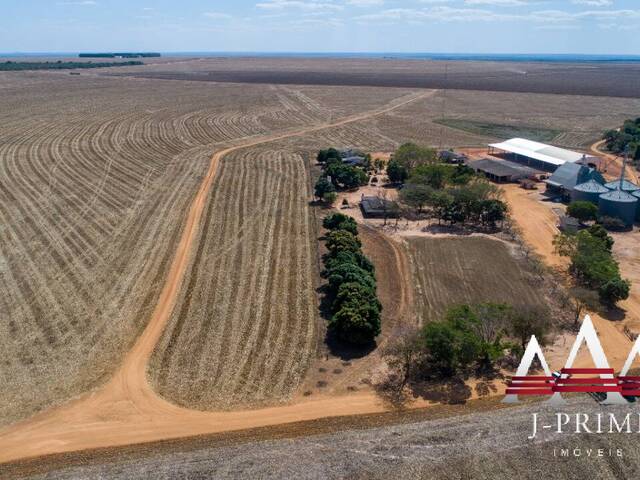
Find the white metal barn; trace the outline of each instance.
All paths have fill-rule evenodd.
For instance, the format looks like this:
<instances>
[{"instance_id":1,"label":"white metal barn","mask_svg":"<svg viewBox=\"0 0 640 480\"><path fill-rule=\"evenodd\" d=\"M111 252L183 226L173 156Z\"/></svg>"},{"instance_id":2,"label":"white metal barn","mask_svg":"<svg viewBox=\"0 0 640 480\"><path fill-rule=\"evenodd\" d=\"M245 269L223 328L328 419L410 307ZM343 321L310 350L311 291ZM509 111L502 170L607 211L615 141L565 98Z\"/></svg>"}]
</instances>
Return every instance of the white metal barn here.
<instances>
[{"instance_id":1,"label":"white metal barn","mask_svg":"<svg viewBox=\"0 0 640 480\"><path fill-rule=\"evenodd\" d=\"M541 170L552 172L565 163L573 163L582 162L586 164L592 163L597 164L599 160L597 157L590 156L577 152L521 138L515 138L502 142L489 145L489 154L501 153L513 160Z\"/></svg>"}]
</instances>

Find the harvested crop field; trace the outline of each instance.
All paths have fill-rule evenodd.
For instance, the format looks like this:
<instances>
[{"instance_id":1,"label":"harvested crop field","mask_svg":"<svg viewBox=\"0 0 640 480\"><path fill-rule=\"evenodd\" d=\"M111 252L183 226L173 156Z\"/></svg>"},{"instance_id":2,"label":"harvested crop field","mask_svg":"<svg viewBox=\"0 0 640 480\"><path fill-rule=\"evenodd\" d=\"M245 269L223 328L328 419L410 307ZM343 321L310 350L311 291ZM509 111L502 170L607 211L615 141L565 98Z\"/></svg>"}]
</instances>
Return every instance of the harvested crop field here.
<instances>
[{"instance_id":1,"label":"harvested crop field","mask_svg":"<svg viewBox=\"0 0 640 480\"><path fill-rule=\"evenodd\" d=\"M640 72L640 65L634 63L620 64L577 63L569 64L513 62L437 61L423 61L392 59L267 58L205 58L195 64L185 64L179 68L169 70L160 63L151 68L131 67L128 74L146 78L216 82L277 84L390 87L464 90L505 91L527 93L547 93L567 95L587 95L636 98L640 96L640 87L635 80Z\"/></svg>"},{"instance_id":2,"label":"harvested crop field","mask_svg":"<svg viewBox=\"0 0 640 480\"><path fill-rule=\"evenodd\" d=\"M449 306L465 303L490 302L505 302L517 305L538 305L544 303L523 264L512 256L507 245L500 241L482 237L459 238L455 237L429 238L425 237L409 237L407 240L415 281L416 308L423 322L439 319Z\"/></svg>"},{"instance_id":3,"label":"harvested crop field","mask_svg":"<svg viewBox=\"0 0 640 480\"><path fill-rule=\"evenodd\" d=\"M301 381L315 349L317 304L314 286L317 259L314 246L315 222L308 205L311 194L306 165L300 156L280 151L251 149L238 151L224 158L213 186L196 252L192 259L187 283L164 335L157 347L150 368L150 375L158 393L177 404L202 409L238 407L288 399Z\"/></svg>"},{"instance_id":4,"label":"harvested crop field","mask_svg":"<svg viewBox=\"0 0 640 480\"><path fill-rule=\"evenodd\" d=\"M364 88L312 90L312 96L290 87L223 85L92 76L70 76L56 72L0 73L0 277L0 351L4 352L0 367L0 425L7 424L83 392L108 380L147 323L158 297L180 235L188 206L207 170L212 153L243 138L253 138L273 132L319 124L334 118L375 108L409 92ZM298 194L307 192L301 163L286 163L304 179Z\"/></svg>"}]
</instances>

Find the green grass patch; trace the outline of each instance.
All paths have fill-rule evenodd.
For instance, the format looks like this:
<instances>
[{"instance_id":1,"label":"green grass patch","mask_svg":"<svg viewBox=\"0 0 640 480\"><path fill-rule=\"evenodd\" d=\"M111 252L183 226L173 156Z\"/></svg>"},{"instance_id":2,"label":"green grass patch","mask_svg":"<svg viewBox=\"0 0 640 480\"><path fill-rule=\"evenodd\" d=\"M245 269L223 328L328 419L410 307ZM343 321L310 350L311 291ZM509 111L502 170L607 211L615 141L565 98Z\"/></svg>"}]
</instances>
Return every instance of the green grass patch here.
<instances>
[{"instance_id":1,"label":"green grass patch","mask_svg":"<svg viewBox=\"0 0 640 480\"><path fill-rule=\"evenodd\" d=\"M535 141L544 142L550 142L562 133L560 130L547 129L529 126L523 126L499 124L461 119L436 119L434 123L475 134L502 139L508 139L516 137L520 137Z\"/></svg>"}]
</instances>

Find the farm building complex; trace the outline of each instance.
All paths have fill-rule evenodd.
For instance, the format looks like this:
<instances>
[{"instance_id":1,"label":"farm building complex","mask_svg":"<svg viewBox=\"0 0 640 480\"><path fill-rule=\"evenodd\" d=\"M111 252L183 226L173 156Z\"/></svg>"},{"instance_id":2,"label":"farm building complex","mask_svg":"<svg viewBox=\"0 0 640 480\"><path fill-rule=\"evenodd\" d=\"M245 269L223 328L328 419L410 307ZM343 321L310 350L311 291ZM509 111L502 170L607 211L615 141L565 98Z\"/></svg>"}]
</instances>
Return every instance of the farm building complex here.
<instances>
[{"instance_id":1,"label":"farm building complex","mask_svg":"<svg viewBox=\"0 0 640 480\"><path fill-rule=\"evenodd\" d=\"M494 155L500 155L510 160L538 169L550 172L554 171L559 167L567 163L597 164L599 160L597 157L588 156L584 154L537 142L520 138L515 138L502 142L489 145L489 154Z\"/></svg>"}]
</instances>

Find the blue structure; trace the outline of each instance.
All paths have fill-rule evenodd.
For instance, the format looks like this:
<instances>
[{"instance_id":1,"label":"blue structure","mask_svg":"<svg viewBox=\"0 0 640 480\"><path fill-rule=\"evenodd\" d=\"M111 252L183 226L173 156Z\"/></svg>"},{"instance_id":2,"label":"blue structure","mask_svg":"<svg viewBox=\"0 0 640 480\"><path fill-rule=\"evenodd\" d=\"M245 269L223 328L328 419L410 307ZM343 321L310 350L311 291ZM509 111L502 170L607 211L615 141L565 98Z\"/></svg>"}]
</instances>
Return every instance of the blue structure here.
<instances>
[{"instance_id":1,"label":"blue structure","mask_svg":"<svg viewBox=\"0 0 640 480\"><path fill-rule=\"evenodd\" d=\"M585 183L580 184L576 186L571 193L572 201L588 201L597 205L599 204L599 196L610 191L607 188L597 181L592 179Z\"/></svg>"},{"instance_id":2,"label":"blue structure","mask_svg":"<svg viewBox=\"0 0 640 480\"><path fill-rule=\"evenodd\" d=\"M632 226L636 218L637 207L639 198L627 192L620 190L614 190L600 195L599 204L599 212L600 216L610 217L619 219L628 227Z\"/></svg>"},{"instance_id":3,"label":"blue structure","mask_svg":"<svg viewBox=\"0 0 640 480\"><path fill-rule=\"evenodd\" d=\"M618 180L613 181L605 184L605 186L610 190L620 190L631 193L640 190L640 187L631 182L627 181L626 179L622 179L622 181Z\"/></svg>"}]
</instances>

